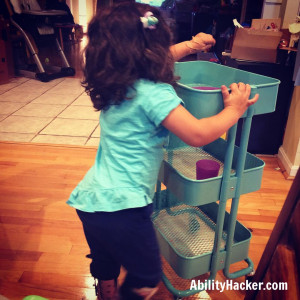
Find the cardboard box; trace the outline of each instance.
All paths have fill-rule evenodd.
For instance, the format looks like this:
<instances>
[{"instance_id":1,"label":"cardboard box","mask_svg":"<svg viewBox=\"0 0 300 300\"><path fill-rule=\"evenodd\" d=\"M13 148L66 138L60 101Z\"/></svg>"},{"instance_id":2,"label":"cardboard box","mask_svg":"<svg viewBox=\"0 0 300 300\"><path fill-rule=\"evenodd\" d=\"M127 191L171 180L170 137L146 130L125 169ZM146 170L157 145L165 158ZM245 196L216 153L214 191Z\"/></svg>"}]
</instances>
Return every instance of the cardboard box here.
<instances>
[{"instance_id":1,"label":"cardboard box","mask_svg":"<svg viewBox=\"0 0 300 300\"><path fill-rule=\"evenodd\" d=\"M280 42L282 32L279 31L280 27L280 19L256 19L252 21L253 27L249 28L237 28L234 39L231 53L231 57L233 58L252 61L267 62L273 63L276 62L277 52L277 48Z\"/></svg>"},{"instance_id":2,"label":"cardboard box","mask_svg":"<svg viewBox=\"0 0 300 300\"><path fill-rule=\"evenodd\" d=\"M251 28L264 31L272 29L278 29L278 31L281 27L281 19L279 18L275 19L253 19L252 21Z\"/></svg>"}]
</instances>

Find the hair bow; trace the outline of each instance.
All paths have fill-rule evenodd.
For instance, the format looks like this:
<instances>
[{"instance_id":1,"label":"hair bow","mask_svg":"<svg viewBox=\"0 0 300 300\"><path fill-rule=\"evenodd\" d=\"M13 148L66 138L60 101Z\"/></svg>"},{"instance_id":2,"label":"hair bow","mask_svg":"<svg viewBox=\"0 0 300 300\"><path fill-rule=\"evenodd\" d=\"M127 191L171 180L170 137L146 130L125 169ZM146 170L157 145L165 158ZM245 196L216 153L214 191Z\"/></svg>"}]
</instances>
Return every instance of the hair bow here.
<instances>
[{"instance_id":1,"label":"hair bow","mask_svg":"<svg viewBox=\"0 0 300 300\"><path fill-rule=\"evenodd\" d=\"M143 17L140 17L141 22L143 23L143 27L146 28L152 29L156 29L156 24L158 23L158 19L155 17L154 16L152 12L149 11L145 13Z\"/></svg>"}]
</instances>

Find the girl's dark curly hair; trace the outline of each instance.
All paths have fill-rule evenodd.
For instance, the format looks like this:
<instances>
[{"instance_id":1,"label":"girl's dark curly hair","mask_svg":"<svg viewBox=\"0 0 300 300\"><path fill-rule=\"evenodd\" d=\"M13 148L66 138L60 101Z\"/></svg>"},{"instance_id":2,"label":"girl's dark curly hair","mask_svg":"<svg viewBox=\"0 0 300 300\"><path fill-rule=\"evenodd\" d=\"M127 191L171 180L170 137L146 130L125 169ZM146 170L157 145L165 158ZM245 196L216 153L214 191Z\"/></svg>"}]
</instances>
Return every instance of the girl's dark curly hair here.
<instances>
[{"instance_id":1,"label":"girl's dark curly hair","mask_svg":"<svg viewBox=\"0 0 300 300\"><path fill-rule=\"evenodd\" d=\"M90 96L94 106L98 110L102 110L107 108L111 105L116 105L121 103L126 97L128 89L133 86L137 79L147 79L155 82L174 83L173 66L174 62L169 50L171 43L171 35L168 27L162 17L158 9L144 4L128 2L119 4L108 8L101 8L88 25L88 43L85 49L84 77L82 84L87 92ZM140 18L148 11L152 12L154 16L159 20L155 29L144 28Z\"/></svg>"}]
</instances>

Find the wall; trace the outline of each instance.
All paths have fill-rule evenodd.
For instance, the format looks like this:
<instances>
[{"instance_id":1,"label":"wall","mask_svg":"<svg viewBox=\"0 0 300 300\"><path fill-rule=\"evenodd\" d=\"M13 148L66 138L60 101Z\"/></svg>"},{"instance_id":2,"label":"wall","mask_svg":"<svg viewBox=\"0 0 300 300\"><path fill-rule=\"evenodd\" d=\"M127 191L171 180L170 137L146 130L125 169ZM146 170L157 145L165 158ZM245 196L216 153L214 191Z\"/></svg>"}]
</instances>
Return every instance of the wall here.
<instances>
[{"instance_id":1,"label":"wall","mask_svg":"<svg viewBox=\"0 0 300 300\"><path fill-rule=\"evenodd\" d=\"M262 16L262 18L267 19L279 18L280 17L280 13L282 6L282 0L265 0L263 7Z\"/></svg>"},{"instance_id":2,"label":"wall","mask_svg":"<svg viewBox=\"0 0 300 300\"><path fill-rule=\"evenodd\" d=\"M286 171L288 176L295 176L300 164L300 128L299 124L300 116L300 86L295 86L293 94L287 122L285 132L283 143L278 152L278 158L282 165ZM294 23L299 12L300 4L300 0L265 0L263 5L262 18L282 18L282 29L288 29L290 23ZM299 42L297 61L300 60L300 44ZM300 66L295 67L295 74L300 67Z\"/></svg>"},{"instance_id":3,"label":"wall","mask_svg":"<svg viewBox=\"0 0 300 300\"><path fill-rule=\"evenodd\" d=\"M289 24L295 22L296 17L299 10L300 0L265 0L264 2L262 14L262 18L268 19L271 18L281 18L282 20L282 28L284 29L288 29Z\"/></svg>"},{"instance_id":4,"label":"wall","mask_svg":"<svg viewBox=\"0 0 300 300\"><path fill-rule=\"evenodd\" d=\"M96 6L97 0L67 0L67 3L69 6L73 15L75 22L81 25L86 26L86 24L80 24L79 19L79 1L86 1L86 19L88 23L96 11Z\"/></svg>"},{"instance_id":5,"label":"wall","mask_svg":"<svg viewBox=\"0 0 300 300\"><path fill-rule=\"evenodd\" d=\"M87 18L87 22L89 22L93 16L96 10L96 0L87 0L86 3L86 7L87 11L86 12Z\"/></svg>"},{"instance_id":6,"label":"wall","mask_svg":"<svg viewBox=\"0 0 300 300\"><path fill-rule=\"evenodd\" d=\"M300 128L299 124L300 116L300 86L295 86L291 105L289 113L288 121L286 127L283 143L279 150L278 157L280 161L284 167L289 176L295 176L300 164Z\"/></svg>"},{"instance_id":7,"label":"wall","mask_svg":"<svg viewBox=\"0 0 300 300\"><path fill-rule=\"evenodd\" d=\"M296 21L296 17L299 12L299 7L300 1L298 0L288 0L287 2L286 0L286 5L284 13L282 15L283 22L282 27L283 29L288 28L289 24L293 23Z\"/></svg>"},{"instance_id":8,"label":"wall","mask_svg":"<svg viewBox=\"0 0 300 300\"><path fill-rule=\"evenodd\" d=\"M288 176L294 176L299 168L300 162L300 128L299 124L300 116L300 43L298 43L298 49L293 79L295 81L295 85L293 95L286 128L284 137L283 144L280 148L278 153L278 157L287 172Z\"/></svg>"},{"instance_id":9,"label":"wall","mask_svg":"<svg viewBox=\"0 0 300 300\"><path fill-rule=\"evenodd\" d=\"M67 4L69 5L71 11L74 18L74 22L77 24L79 24L79 0L68 0Z\"/></svg>"}]
</instances>

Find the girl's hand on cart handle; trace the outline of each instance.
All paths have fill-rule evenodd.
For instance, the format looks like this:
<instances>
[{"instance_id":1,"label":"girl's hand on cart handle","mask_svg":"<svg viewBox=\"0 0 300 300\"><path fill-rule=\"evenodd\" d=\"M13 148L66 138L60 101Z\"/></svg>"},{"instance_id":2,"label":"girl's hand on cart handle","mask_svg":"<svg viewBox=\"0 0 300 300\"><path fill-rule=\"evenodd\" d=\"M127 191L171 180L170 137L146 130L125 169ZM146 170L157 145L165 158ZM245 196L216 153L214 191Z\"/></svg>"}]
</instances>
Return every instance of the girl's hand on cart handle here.
<instances>
[{"instance_id":1,"label":"girl's hand on cart handle","mask_svg":"<svg viewBox=\"0 0 300 300\"><path fill-rule=\"evenodd\" d=\"M240 82L238 84L233 82L230 86L231 92L230 94L229 91L227 87L223 85L221 87L221 91L223 96L224 106L225 109L230 109L234 115L235 114L238 119L239 118L244 114L248 107L256 103L259 97L259 94L256 94L253 98L249 99L251 91L251 88L249 84L245 84Z\"/></svg>"}]
</instances>

